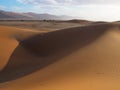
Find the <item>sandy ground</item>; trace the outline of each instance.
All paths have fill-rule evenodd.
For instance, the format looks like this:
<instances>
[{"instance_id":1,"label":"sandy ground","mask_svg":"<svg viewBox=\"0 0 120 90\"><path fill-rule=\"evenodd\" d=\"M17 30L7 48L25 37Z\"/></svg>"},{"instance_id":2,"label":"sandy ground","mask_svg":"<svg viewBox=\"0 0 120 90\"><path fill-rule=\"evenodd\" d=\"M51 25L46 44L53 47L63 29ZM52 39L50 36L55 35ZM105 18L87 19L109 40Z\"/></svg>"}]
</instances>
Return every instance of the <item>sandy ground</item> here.
<instances>
[{"instance_id":1,"label":"sandy ground","mask_svg":"<svg viewBox=\"0 0 120 90\"><path fill-rule=\"evenodd\" d=\"M1 29L0 34L0 40L2 43L0 46L0 55L4 58L0 58L0 70L1 68L0 77L0 90L119 90L120 88L120 54L119 56L120 50L120 32L119 23L111 24L99 24L73 28L50 32L36 32L29 30L21 30L23 29L1 26L0 29ZM18 35L18 32L24 33L24 36ZM30 33L28 36L28 31ZM15 35L16 37L12 37Z\"/></svg>"},{"instance_id":2,"label":"sandy ground","mask_svg":"<svg viewBox=\"0 0 120 90\"><path fill-rule=\"evenodd\" d=\"M49 21L0 21L0 25L8 26L12 26L20 28L26 28L30 29L39 30L41 31L41 29L46 30L52 30L50 31L58 30L66 28L76 27L85 25L90 23L90 21L86 22L88 21L85 22L81 21L80 23L79 20L77 21L78 20L74 21L75 20L71 21L53 21L47 20Z\"/></svg>"}]
</instances>

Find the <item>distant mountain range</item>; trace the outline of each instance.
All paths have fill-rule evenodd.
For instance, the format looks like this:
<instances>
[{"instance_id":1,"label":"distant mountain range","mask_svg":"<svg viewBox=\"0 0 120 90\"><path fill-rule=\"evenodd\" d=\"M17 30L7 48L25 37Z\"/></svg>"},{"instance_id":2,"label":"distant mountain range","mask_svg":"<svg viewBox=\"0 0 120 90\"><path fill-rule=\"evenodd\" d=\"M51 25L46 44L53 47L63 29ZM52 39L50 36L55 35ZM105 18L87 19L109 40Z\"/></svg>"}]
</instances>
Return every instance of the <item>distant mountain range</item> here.
<instances>
[{"instance_id":1,"label":"distant mountain range","mask_svg":"<svg viewBox=\"0 0 120 90\"><path fill-rule=\"evenodd\" d=\"M74 19L74 17L62 15L62 16L53 15L49 14L39 14L30 12L26 13L10 12L1 10L0 11L0 20L67 20Z\"/></svg>"}]
</instances>

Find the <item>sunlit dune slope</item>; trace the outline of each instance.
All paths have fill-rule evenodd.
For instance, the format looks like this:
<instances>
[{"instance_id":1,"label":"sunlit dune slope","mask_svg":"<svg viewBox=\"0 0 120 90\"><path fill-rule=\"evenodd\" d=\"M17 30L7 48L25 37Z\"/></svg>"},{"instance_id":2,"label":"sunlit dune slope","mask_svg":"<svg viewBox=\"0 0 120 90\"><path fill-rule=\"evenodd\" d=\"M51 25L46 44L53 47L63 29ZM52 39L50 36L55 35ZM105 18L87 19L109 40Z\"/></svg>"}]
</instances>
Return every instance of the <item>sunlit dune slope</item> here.
<instances>
[{"instance_id":1,"label":"sunlit dune slope","mask_svg":"<svg viewBox=\"0 0 120 90\"><path fill-rule=\"evenodd\" d=\"M12 54L12 55L8 63L1 73L0 78L1 82L0 87L1 90L119 90L120 88L119 84L120 82L120 54L119 56L120 50L120 31L119 24L96 24L98 25L94 25L74 28L61 30L33 36L26 39L20 42L19 47L18 45Z\"/></svg>"},{"instance_id":2,"label":"sunlit dune slope","mask_svg":"<svg viewBox=\"0 0 120 90\"><path fill-rule=\"evenodd\" d=\"M38 31L34 32L31 30L25 30L27 29L22 30L17 28L8 27L2 26L0 26L0 70L2 70L2 69L8 61L12 53L19 43L19 40L21 40L21 41L30 36L34 35L35 33L39 33L37 32Z\"/></svg>"}]
</instances>

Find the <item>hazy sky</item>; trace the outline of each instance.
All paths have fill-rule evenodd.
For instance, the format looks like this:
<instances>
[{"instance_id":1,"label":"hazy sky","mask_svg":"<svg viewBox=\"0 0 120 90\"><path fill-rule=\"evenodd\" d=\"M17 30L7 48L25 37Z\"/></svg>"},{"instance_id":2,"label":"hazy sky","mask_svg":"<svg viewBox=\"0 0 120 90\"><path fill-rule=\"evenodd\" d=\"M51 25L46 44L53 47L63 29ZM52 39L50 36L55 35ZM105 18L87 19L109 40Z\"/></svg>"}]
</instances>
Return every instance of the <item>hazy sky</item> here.
<instances>
[{"instance_id":1,"label":"hazy sky","mask_svg":"<svg viewBox=\"0 0 120 90\"><path fill-rule=\"evenodd\" d=\"M42 13L46 13L58 15L66 15L80 17L81 19L96 20L104 20L109 21L120 20L120 0L0 0L0 9L6 10L9 11L26 12L31 12Z\"/></svg>"}]
</instances>

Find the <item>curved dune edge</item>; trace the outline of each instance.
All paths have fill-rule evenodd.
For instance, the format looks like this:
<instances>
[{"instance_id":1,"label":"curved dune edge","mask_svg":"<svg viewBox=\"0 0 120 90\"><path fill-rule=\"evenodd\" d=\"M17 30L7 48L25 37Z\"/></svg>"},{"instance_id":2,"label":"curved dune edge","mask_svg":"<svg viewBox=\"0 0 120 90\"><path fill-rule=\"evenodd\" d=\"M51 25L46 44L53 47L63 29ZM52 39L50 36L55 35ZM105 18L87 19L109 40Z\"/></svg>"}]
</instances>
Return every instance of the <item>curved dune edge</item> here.
<instances>
[{"instance_id":1,"label":"curved dune edge","mask_svg":"<svg viewBox=\"0 0 120 90\"><path fill-rule=\"evenodd\" d=\"M15 49L19 44L19 41L17 40L21 39L21 40L33 35L36 33L40 33L38 31L34 31L25 29L21 29L12 27L4 26L0 26L0 71L4 68L8 61L11 55Z\"/></svg>"},{"instance_id":2,"label":"curved dune edge","mask_svg":"<svg viewBox=\"0 0 120 90\"><path fill-rule=\"evenodd\" d=\"M0 47L0 52L1 50L0 55L1 59L0 60L0 70L2 70L5 66L7 63L9 59L9 58L14 50L18 45L18 42L16 40L12 39L6 39L8 38L4 39L1 40L0 38L0 41L4 40L2 41L4 42L0 42L3 44L4 44L4 45ZM10 43L10 44L9 45L9 43Z\"/></svg>"},{"instance_id":3,"label":"curved dune edge","mask_svg":"<svg viewBox=\"0 0 120 90\"><path fill-rule=\"evenodd\" d=\"M20 89L25 90L29 89L30 90L41 90L39 89L46 90L81 90L79 89L86 90L104 90L110 89L108 90L120 89L119 82L120 84L120 75L119 71L120 65L120 55L119 57L120 49L120 32L118 27L113 28L111 27L97 39L95 41L88 45L74 52L54 63L36 72L24 77L17 80L6 83L0 84L0 89L3 90L15 90ZM31 54L26 54L29 59L32 58ZM34 58L36 57L35 55Z\"/></svg>"},{"instance_id":4,"label":"curved dune edge","mask_svg":"<svg viewBox=\"0 0 120 90\"><path fill-rule=\"evenodd\" d=\"M1 42L0 49L0 58L1 56L0 61L0 70L2 70L8 61L10 56L16 47L17 47L18 43L15 39L11 38L12 33L16 32L13 30L10 31L9 29L11 28L7 27L0 27L0 44Z\"/></svg>"}]
</instances>

